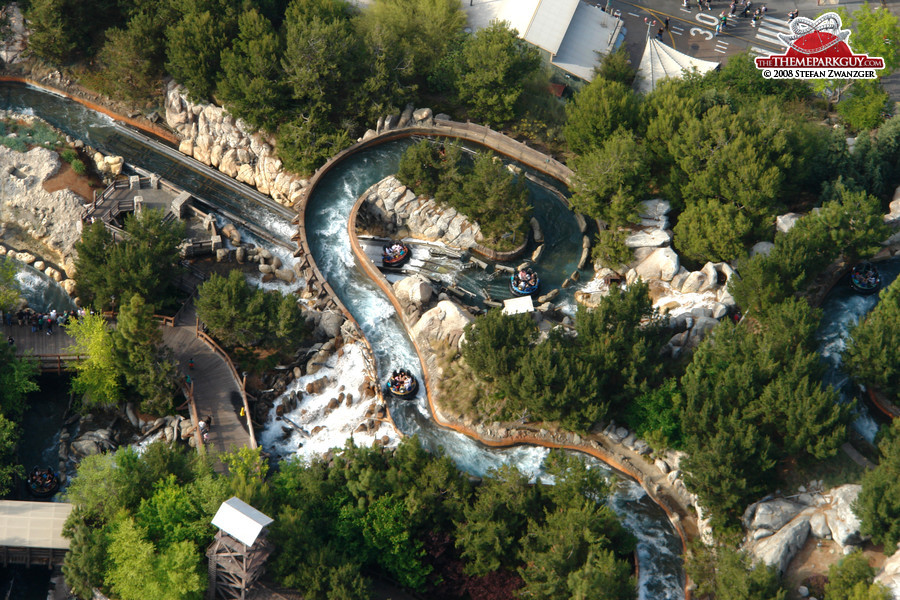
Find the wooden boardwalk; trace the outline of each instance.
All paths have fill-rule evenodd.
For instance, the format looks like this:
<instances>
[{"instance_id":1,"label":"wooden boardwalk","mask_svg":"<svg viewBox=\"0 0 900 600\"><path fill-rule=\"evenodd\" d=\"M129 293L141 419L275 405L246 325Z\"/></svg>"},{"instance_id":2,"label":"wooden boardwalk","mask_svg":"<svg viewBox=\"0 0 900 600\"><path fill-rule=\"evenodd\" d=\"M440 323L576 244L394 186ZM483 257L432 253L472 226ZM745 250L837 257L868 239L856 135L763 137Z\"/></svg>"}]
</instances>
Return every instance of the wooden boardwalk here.
<instances>
[{"instance_id":1,"label":"wooden boardwalk","mask_svg":"<svg viewBox=\"0 0 900 600\"><path fill-rule=\"evenodd\" d=\"M163 342L173 350L184 375L190 375L193 382L195 403L200 417L211 416L211 423L208 444L213 452L229 451L241 446L249 446L251 440L245 417L240 417L243 401L241 386L236 380L227 362L196 335L196 314L192 302L182 312L174 327L162 326ZM55 371L60 366L64 369L66 364L57 361L56 356L70 355L70 360L76 359L67 349L75 342L63 329L54 327L52 335L47 335L47 330L32 332L29 325L2 326L7 336L14 339L18 355L32 354L40 359L43 371ZM191 358L195 365L193 371L188 368Z\"/></svg>"},{"instance_id":2,"label":"wooden boardwalk","mask_svg":"<svg viewBox=\"0 0 900 600\"><path fill-rule=\"evenodd\" d=\"M182 369L182 373L190 376L194 386L194 397L199 417L212 416L208 442L213 452L229 451L239 447L251 445L245 417L240 417L243 400L240 384L236 381L227 363L196 335L196 314L192 303L184 309L174 327L163 327L163 338L166 345L173 349ZM195 366L193 370L189 370L188 365L192 358Z\"/></svg>"}]
</instances>

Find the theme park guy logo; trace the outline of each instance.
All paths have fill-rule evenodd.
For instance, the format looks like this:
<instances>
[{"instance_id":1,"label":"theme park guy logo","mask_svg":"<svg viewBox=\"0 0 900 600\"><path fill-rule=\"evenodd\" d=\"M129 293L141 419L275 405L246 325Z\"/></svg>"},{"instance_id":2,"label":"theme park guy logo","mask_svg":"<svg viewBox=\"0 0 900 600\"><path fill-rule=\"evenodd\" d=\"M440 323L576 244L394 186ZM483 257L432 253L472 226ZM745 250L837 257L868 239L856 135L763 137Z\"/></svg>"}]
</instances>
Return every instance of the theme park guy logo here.
<instances>
[{"instance_id":1,"label":"theme park guy logo","mask_svg":"<svg viewBox=\"0 0 900 600\"><path fill-rule=\"evenodd\" d=\"M755 58L756 65L765 79L876 79L878 70L884 69L884 60L880 57L870 57L866 54L854 54L848 44L850 30L842 30L841 18L837 13L829 12L815 20L799 17L790 22L792 34L777 34L787 47L784 54Z\"/></svg>"}]
</instances>

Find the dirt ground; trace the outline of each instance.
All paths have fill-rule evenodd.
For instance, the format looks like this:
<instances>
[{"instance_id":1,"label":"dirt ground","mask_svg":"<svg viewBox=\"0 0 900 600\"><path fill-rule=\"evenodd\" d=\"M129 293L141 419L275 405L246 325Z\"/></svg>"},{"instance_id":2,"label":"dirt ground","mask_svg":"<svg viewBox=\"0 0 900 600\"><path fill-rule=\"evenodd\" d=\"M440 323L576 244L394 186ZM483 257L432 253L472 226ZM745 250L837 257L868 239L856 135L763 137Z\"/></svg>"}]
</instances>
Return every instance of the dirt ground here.
<instances>
[{"instance_id":1,"label":"dirt ground","mask_svg":"<svg viewBox=\"0 0 900 600\"><path fill-rule=\"evenodd\" d=\"M43 186L44 190L51 193L62 189L69 189L83 198L86 203L93 200L93 189L104 189L100 182L86 176L80 176L75 173L69 164L63 161L59 170L55 176L44 182Z\"/></svg>"},{"instance_id":2,"label":"dirt ground","mask_svg":"<svg viewBox=\"0 0 900 600\"><path fill-rule=\"evenodd\" d=\"M827 576L829 566L840 560L844 555L839 545L829 540L821 540L810 536L804 546L793 559L784 575L784 583L789 591L789 598L796 600L801 599L796 589L803 584L809 586L812 593L816 590L808 584L809 580L818 576ZM868 559L870 565L877 570L882 567L886 559L881 546L866 544L863 548L863 552Z\"/></svg>"}]
</instances>

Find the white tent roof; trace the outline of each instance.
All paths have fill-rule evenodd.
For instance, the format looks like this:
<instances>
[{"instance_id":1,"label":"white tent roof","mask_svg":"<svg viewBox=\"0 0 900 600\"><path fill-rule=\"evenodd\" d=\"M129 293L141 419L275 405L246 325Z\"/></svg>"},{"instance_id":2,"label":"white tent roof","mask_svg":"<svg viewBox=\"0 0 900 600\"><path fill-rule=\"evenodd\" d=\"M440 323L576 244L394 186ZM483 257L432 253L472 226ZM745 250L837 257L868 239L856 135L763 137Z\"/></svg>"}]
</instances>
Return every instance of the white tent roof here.
<instances>
[{"instance_id":1,"label":"white tent roof","mask_svg":"<svg viewBox=\"0 0 900 600\"><path fill-rule=\"evenodd\" d=\"M69 549L69 540L62 536L63 525L73 508L73 504L49 502L8 501L0 501L0 546L35 548Z\"/></svg>"},{"instance_id":2,"label":"white tent roof","mask_svg":"<svg viewBox=\"0 0 900 600\"><path fill-rule=\"evenodd\" d=\"M600 58L597 53L608 54L614 47L622 25L621 20L595 6L590 5L585 2L579 2L568 29L556 55L552 59L552 64L567 72L587 81L592 81L594 77L594 69L599 63Z\"/></svg>"},{"instance_id":3,"label":"white tent roof","mask_svg":"<svg viewBox=\"0 0 900 600\"><path fill-rule=\"evenodd\" d=\"M501 312L505 315L510 315L533 312L534 310L532 297L529 295L504 300L504 306Z\"/></svg>"},{"instance_id":4,"label":"white tent roof","mask_svg":"<svg viewBox=\"0 0 900 600\"><path fill-rule=\"evenodd\" d=\"M552 55L556 55L565 37L577 8L582 0L517 0L512 2L507 2L503 10L502 20L509 21L513 28L518 30L520 37L532 44L547 51Z\"/></svg>"},{"instance_id":5,"label":"white tent roof","mask_svg":"<svg viewBox=\"0 0 900 600\"><path fill-rule=\"evenodd\" d=\"M666 45L654 38L648 38L635 82L634 86L638 92L647 93L653 90L659 82L666 78L681 78L685 69L689 71L695 68L702 74L712 70L718 68L720 63L698 59L680 52Z\"/></svg>"},{"instance_id":6,"label":"white tent roof","mask_svg":"<svg viewBox=\"0 0 900 600\"><path fill-rule=\"evenodd\" d=\"M236 497L232 497L221 505L213 519L212 524L249 547L253 545L263 528L272 523L272 519Z\"/></svg>"}]
</instances>

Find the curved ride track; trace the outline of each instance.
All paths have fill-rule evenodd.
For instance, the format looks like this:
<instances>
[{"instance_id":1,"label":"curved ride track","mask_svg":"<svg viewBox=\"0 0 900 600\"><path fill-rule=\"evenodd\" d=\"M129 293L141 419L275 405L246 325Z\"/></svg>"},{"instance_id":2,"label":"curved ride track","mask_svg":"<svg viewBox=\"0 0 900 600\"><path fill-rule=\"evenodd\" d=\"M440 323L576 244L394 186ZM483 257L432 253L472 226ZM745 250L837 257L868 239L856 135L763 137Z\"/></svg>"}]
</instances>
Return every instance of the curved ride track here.
<instances>
[{"instance_id":1,"label":"curved ride track","mask_svg":"<svg viewBox=\"0 0 900 600\"><path fill-rule=\"evenodd\" d=\"M294 238L298 245L297 256L301 256L316 285L328 291L331 303L356 324L355 316L347 304L352 304L356 314L368 325L366 333L377 338L387 328L385 323L375 323L373 313L385 308L361 304L360 297L373 292L358 288L348 289L346 271L358 265L370 282L375 284L390 302L390 312L402 318L403 312L390 284L365 254L358 241L355 231L356 214L362 201L361 191L396 169L380 165L380 173L360 182L358 176L351 174L354 202L346 218L343 208L335 209L326 196L351 193L349 182L336 182L330 171L345 160L366 150L376 151L379 146L415 135L454 137L478 143L513 158L566 184L572 171L534 150L497 133L472 135L472 125L439 122L439 126L410 128L386 133L352 146L329 160L312 178L304 199L296 205L298 230ZM503 439L490 439L478 434L475 429L444 419L435 403L435 385L427 361L415 339L409 335L410 324L404 323L402 329L405 338L412 343L414 355L403 357L409 361L417 360L421 367L421 375L431 422L477 442L481 446L493 448L534 447L567 449L584 453L598 459L641 485L649 498L663 511L680 539L679 550L683 552L687 541L699 535L693 512L670 486L670 482L641 456L600 436L589 436L584 442L570 434L541 435L534 431L517 431ZM428 439L429 431L413 422L422 418L410 407L414 402L395 405L391 413L394 421L402 429L411 429L425 438L422 442L432 447L445 445ZM329 245L324 244L319 233L322 227L339 218L346 221L346 239L353 256L334 257L345 252L331 237ZM388 340L373 339L369 348L391 346L395 352L399 343L395 335ZM410 364L385 365L387 358L372 356L384 372ZM678 593L691 598L681 573ZM346 303L335 295L329 276L335 286L344 292ZM378 162L380 157L365 155L362 161ZM321 270L317 260L326 260L329 265ZM318 191L324 180L326 191ZM640 597L661 597L643 594ZM472 450L462 449L463 455ZM645 564L640 571L649 570ZM310 236L316 237L311 244Z\"/></svg>"},{"instance_id":2,"label":"curved ride track","mask_svg":"<svg viewBox=\"0 0 900 600\"><path fill-rule=\"evenodd\" d=\"M316 173L304 199L296 208L300 214L295 221L299 228L293 239L299 247L295 254L312 272L311 283L335 307L367 334L359 336L369 358L368 368L377 382L374 361L378 357L367 337L375 338L382 353L396 351L398 346L409 347L409 340L404 327L397 339L389 339L396 331L383 334L372 320L378 317L370 312L355 311L364 323L362 327L322 273L319 264L310 251L309 232L315 237L319 232L306 230L309 201L324 177L338 164L345 170L347 158L364 150L377 153L388 142L416 135L455 137L483 145L566 183L572 173L565 166L526 146L481 126L438 121L434 127L416 127L387 133L354 146L335 156ZM635 484L625 483L612 502L628 525L645 543L639 545L641 598L677 598L683 596L685 585L679 555L683 548L685 536L692 537L694 527L679 518L680 510L671 508L665 499L659 497L658 483L644 479L648 495L639 492ZM642 457L616 458L614 453L596 443L588 446L575 444L568 438L555 441L524 434L504 440L481 440L473 431L443 423L443 431L432 426L434 416L422 427L423 415L403 415L401 410L394 410L409 422L400 424L400 428L413 429L435 451L442 446L453 447L456 461L468 462L473 471L483 472L506 461L512 461L525 468L532 467L535 472L546 453L539 448L565 448L588 453L634 479L641 480ZM16 76L4 80L23 83L48 93L66 97L93 110L160 137L160 131L143 123L117 115L93 102ZM671 532L664 529L665 515L669 516L680 539L675 548ZM378 297L378 290L371 284L367 290L341 290L345 295L354 292ZM354 262L348 243L345 265L334 265L338 270ZM412 354L401 358L412 365L419 350L414 347ZM391 319L397 314L391 304L379 307L384 312L389 309ZM178 161L192 166L191 159L179 155ZM423 376L428 398L432 400L427 378ZM340 229L345 231L346 215L341 215ZM489 451L487 447L512 447L516 448ZM347 297L356 308L360 299ZM369 182L365 187L380 179L382 175ZM243 195L252 196L248 187ZM397 170L395 162L389 172ZM357 277L371 283L375 280ZM336 271L325 269L331 276Z\"/></svg>"}]
</instances>

